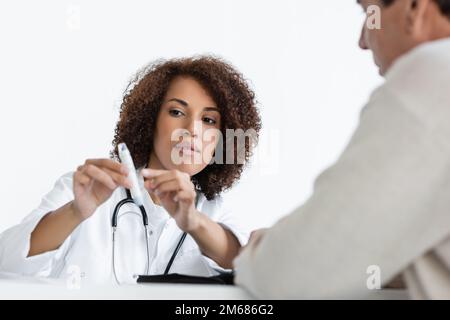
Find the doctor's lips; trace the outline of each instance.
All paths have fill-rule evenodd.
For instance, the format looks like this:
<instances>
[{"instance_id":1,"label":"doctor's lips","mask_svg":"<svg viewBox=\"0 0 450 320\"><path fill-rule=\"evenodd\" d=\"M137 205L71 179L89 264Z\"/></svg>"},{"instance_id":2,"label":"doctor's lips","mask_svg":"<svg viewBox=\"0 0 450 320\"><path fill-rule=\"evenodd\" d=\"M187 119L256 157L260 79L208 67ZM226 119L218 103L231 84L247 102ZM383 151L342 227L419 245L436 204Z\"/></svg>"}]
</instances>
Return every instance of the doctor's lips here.
<instances>
[{"instance_id":1,"label":"doctor's lips","mask_svg":"<svg viewBox=\"0 0 450 320\"><path fill-rule=\"evenodd\" d=\"M183 154L189 154L200 153L200 151L198 147L193 143L187 142L179 142L181 143L177 143L174 147L176 149L183 152Z\"/></svg>"}]
</instances>

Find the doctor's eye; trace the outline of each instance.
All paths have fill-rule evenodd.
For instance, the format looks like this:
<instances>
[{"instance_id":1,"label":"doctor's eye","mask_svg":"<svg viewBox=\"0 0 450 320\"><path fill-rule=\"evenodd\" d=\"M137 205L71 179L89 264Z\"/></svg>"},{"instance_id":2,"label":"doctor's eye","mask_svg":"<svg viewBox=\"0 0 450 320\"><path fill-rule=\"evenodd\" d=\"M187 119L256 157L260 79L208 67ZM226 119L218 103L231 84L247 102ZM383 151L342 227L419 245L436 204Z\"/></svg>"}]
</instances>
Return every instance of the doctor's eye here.
<instances>
[{"instance_id":1,"label":"doctor's eye","mask_svg":"<svg viewBox=\"0 0 450 320\"><path fill-rule=\"evenodd\" d=\"M204 117L203 120L206 123L210 125L214 125L218 122L217 121L213 119L208 117Z\"/></svg>"},{"instance_id":2,"label":"doctor's eye","mask_svg":"<svg viewBox=\"0 0 450 320\"><path fill-rule=\"evenodd\" d=\"M179 117L185 114L181 111L176 109L171 109L170 111L169 109L169 114L175 117Z\"/></svg>"}]
</instances>

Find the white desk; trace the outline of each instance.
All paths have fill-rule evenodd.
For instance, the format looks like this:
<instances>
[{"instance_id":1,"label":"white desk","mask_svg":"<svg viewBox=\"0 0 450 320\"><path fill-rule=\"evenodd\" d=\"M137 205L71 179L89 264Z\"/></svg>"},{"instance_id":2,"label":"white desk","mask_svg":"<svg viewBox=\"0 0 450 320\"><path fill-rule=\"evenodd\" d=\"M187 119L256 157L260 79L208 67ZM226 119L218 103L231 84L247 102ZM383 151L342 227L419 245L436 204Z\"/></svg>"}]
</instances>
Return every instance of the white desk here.
<instances>
[{"instance_id":1,"label":"white desk","mask_svg":"<svg viewBox=\"0 0 450 320\"><path fill-rule=\"evenodd\" d=\"M81 285L79 289L71 289L64 280L24 277L19 277L15 275L0 273L0 300L5 299L115 299L170 300L230 300L234 299L238 300L253 299L246 291L241 288L235 286L221 285L198 285L176 284L149 284L117 285Z\"/></svg>"},{"instance_id":2,"label":"white desk","mask_svg":"<svg viewBox=\"0 0 450 320\"><path fill-rule=\"evenodd\" d=\"M217 285L197 285L175 284L144 284L113 286L83 286L79 289L69 289L65 282L60 280L54 280L17 277L4 275L0 274L0 299L106 299L167 300L242 300L253 299L253 297L243 289L235 286ZM407 299L406 291L400 290L375 290L371 299ZM354 298L358 299L358 297L349 297L350 299Z\"/></svg>"},{"instance_id":3,"label":"white desk","mask_svg":"<svg viewBox=\"0 0 450 320\"><path fill-rule=\"evenodd\" d=\"M114 299L151 300L231 300L235 299L240 300L251 299L253 298L240 288L229 286L224 287L217 285L192 285L170 284L159 284L127 285L118 287L110 286L101 286L83 287L80 289L69 289L64 286L59 286L39 284L28 284L5 281L0 281L0 299L101 299Z\"/></svg>"}]
</instances>

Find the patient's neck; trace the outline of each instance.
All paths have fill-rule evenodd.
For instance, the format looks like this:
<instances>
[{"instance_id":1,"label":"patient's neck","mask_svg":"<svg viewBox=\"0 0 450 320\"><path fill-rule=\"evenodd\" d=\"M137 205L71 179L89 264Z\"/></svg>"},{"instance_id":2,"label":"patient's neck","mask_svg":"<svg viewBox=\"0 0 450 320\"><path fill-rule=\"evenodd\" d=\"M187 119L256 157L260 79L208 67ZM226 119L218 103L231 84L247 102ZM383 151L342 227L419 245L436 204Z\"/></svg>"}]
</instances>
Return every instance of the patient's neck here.
<instances>
[{"instance_id":1,"label":"patient's neck","mask_svg":"<svg viewBox=\"0 0 450 320\"><path fill-rule=\"evenodd\" d=\"M439 17L432 20L432 24L430 28L430 40L437 40L441 39L448 38L450 37L450 17L445 17L447 16L440 15Z\"/></svg>"}]
</instances>

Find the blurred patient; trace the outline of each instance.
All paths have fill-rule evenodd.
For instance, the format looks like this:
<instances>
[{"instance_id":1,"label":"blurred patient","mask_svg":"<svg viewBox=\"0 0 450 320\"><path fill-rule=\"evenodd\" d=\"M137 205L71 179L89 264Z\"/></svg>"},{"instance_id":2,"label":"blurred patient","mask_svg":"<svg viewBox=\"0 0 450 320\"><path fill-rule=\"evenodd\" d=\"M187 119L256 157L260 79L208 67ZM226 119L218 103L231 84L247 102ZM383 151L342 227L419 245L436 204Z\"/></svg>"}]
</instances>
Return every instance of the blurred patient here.
<instances>
[{"instance_id":1,"label":"blurred patient","mask_svg":"<svg viewBox=\"0 0 450 320\"><path fill-rule=\"evenodd\" d=\"M369 14L363 26L359 44L362 49L372 51L377 67L386 80L372 95L361 113L359 125L349 143L337 162L320 175L315 182L313 194L305 204L281 220L270 229L256 234L234 262L237 272L236 282L260 298L326 298L367 297L374 288L384 287L400 276L403 280L411 297L417 299L431 299L450 298L450 24L450 0L360 0L359 3L367 13L372 5L378 5L381 15L381 28L368 28L368 20L374 18Z\"/></svg>"}]
</instances>

